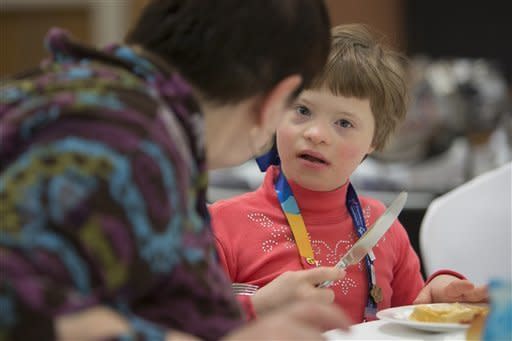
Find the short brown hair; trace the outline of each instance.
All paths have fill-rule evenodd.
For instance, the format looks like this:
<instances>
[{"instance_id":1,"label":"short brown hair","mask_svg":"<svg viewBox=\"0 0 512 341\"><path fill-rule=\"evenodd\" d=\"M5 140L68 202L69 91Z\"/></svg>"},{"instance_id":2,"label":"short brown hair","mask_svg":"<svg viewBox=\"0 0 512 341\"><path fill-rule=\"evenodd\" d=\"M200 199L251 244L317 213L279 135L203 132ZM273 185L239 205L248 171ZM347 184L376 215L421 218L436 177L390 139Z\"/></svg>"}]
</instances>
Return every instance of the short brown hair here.
<instances>
[{"instance_id":1,"label":"short brown hair","mask_svg":"<svg viewBox=\"0 0 512 341\"><path fill-rule=\"evenodd\" d=\"M384 45L366 25L358 24L348 24L334 27L331 32L332 41L330 54L326 65L321 75L314 80L313 88L326 88L336 95L364 99L368 98L375 121L375 130L372 143L376 150L382 150L390 136L401 122L405 119L407 108L407 84L405 74L405 65L407 60L404 56Z\"/></svg>"},{"instance_id":2,"label":"short brown hair","mask_svg":"<svg viewBox=\"0 0 512 341\"><path fill-rule=\"evenodd\" d=\"M126 38L127 43L140 45L169 62L210 101L220 103L236 102L252 96L264 94L269 91L280 81L286 77L295 74L301 74L304 88L310 86L312 80L322 69L326 61L330 45L330 26L329 17L323 0L152 0L145 8L133 29Z\"/></svg>"}]
</instances>

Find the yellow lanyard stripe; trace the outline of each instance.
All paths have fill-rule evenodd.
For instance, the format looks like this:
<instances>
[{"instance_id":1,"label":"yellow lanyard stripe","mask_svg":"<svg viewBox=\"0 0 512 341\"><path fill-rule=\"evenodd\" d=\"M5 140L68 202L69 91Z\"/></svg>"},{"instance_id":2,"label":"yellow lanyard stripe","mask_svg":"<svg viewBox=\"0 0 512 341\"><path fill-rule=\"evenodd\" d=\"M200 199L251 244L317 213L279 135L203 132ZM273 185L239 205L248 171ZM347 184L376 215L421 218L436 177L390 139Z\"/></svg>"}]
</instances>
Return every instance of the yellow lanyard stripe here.
<instances>
[{"instance_id":1,"label":"yellow lanyard stripe","mask_svg":"<svg viewBox=\"0 0 512 341\"><path fill-rule=\"evenodd\" d=\"M301 215L293 214L285 211L285 215L287 219L293 234L297 246L299 251L299 254L307 259L314 259L314 254L308 237L308 233L302 217Z\"/></svg>"}]
</instances>

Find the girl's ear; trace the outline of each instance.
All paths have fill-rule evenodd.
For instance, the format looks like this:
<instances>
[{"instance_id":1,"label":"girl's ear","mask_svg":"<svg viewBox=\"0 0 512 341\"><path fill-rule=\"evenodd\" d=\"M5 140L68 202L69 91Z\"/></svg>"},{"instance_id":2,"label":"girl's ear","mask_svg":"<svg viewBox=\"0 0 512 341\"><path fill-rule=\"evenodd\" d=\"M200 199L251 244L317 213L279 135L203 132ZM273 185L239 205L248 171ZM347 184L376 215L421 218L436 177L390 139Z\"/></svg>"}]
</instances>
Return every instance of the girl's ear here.
<instances>
[{"instance_id":1,"label":"girl's ear","mask_svg":"<svg viewBox=\"0 0 512 341\"><path fill-rule=\"evenodd\" d=\"M375 149L376 148L372 145L373 146L370 146L367 152L364 156L362 160L361 159L361 164Z\"/></svg>"},{"instance_id":2,"label":"girl's ear","mask_svg":"<svg viewBox=\"0 0 512 341\"><path fill-rule=\"evenodd\" d=\"M368 150L367 153L367 155L371 154L374 150L375 152L375 147L372 145L371 145Z\"/></svg>"}]
</instances>

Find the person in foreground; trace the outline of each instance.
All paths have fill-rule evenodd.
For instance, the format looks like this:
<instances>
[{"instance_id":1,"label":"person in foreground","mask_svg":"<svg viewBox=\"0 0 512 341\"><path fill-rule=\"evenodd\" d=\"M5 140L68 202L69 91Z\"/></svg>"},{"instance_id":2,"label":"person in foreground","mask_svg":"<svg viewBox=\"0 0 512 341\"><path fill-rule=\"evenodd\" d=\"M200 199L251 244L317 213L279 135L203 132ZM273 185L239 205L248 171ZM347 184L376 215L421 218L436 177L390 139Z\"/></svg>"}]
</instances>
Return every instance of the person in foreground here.
<instances>
[{"instance_id":1,"label":"person in foreground","mask_svg":"<svg viewBox=\"0 0 512 341\"><path fill-rule=\"evenodd\" d=\"M245 326L243 312L217 259L205 199L207 181L206 168L233 166L257 155L268 145L280 118L303 84L307 86L324 64L329 50L329 20L322 0L215 0L152 0L124 42L98 50L74 42L62 29L50 30L45 42L52 56L38 68L2 82L0 97L0 194L0 340L79 340L98 339L147 340L180 339L316 339L326 330L346 326L344 314L332 303L299 300ZM333 280L343 273L332 272ZM250 300L244 306L250 311Z\"/></svg>"},{"instance_id":2,"label":"person in foreground","mask_svg":"<svg viewBox=\"0 0 512 341\"><path fill-rule=\"evenodd\" d=\"M275 149L258 161L274 163L267 171L263 184L256 191L234 198L217 202L210 206L215 236L222 264L233 282L254 284L259 287L252 299L257 314L266 312L283 303L301 297L334 297L335 302L345 310L354 323L375 319L376 311L386 308L417 303L463 301L480 301L488 299L485 287L476 287L460 275L447 270L436 273L425 283L421 275L419 261L409 241L406 230L397 220L364 260L355 266L347 267L345 277L334 282L330 289L316 287L332 275L325 269L336 264L361 235L385 211L385 206L375 198L358 196L350 181L350 176L364 159L375 150L381 150L392 133L406 115L407 89L405 77L405 59L379 42L367 27L355 24L335 27L332 31L332 46L326 67L310 88L304 90L277 129Z\"/></svg>"}]
</instances>

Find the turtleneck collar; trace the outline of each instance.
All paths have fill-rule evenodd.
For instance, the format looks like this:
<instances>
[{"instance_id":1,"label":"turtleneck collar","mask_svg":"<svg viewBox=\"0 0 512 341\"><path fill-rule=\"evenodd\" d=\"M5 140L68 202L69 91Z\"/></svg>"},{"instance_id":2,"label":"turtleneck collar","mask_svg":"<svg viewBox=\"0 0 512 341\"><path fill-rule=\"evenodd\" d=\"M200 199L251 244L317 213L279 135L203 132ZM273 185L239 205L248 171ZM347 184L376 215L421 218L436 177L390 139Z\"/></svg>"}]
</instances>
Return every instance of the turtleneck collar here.
<instances>
[{"instance_id":1,"label":"turtleneck collar","mask_svg":"<svg viewBox=\"0 0 512 341\"><path fill-rule=\"evenodd\" d=\"M337 189L330 191L316 191L305 188L289 180L290 187L301 211L301 213L306 223L309 221L316 223L324 222L324 223L332 221L335 222L345 218L349 215L345 205L347 190L349 182ZM280 172L280 166L272 166L267 169L263 187L268 195L275 197L275 191L274 184Z\"/></svg>"}]
</instances>

